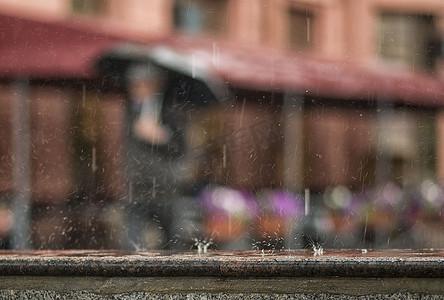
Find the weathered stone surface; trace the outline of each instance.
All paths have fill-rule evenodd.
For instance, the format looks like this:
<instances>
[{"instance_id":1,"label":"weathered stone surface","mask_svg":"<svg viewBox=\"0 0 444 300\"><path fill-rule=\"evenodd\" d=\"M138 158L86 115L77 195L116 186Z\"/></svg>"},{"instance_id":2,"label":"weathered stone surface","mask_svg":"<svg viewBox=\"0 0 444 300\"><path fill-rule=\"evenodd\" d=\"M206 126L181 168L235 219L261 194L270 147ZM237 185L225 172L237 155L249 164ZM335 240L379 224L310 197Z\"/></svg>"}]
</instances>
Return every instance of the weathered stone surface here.
<instances>
[{"instance_id":1,"label":"weathered stone surface","mask_svg":"<svg viewBox=\"0 0 444 300\"><path fill-rule=\"evenodd\" d=\"M78 277L26 276L0 276L0 291L6 291L10 290L17 291L52 291L62 294L70 293L74 291L81 292L88 292L100 295L111 295L136 292L148 292L162 294L217 293L238 293L249 294L253 293L270 294L339 294L353 296L366 295L406 293L430 295L444 295L444 279L438 278L370 278L325 277L255 278L185 277L90 277L86 276Z\"/></svg>"},{"instance_id":2,"label":"weathered stone surface","mask_svg":"<svg viewBox=\"0 0 444 300\"><path fill-rule=\"evenodd\" d=\"M259 251L239 252L212 252L203 256L193 252L182 253L160 252L81 251L36 251L26 252L0 251L0 299L205 299L444 299L444 251L401 251L397 250L377 251L334 251L325 250L323 255L316 256L310 250L297 250L265 253Z\"/></svg>"},{"instance_id":3,"label":"weathered stone surface","mask_svg":"<svg viewBox=\"0 0 444 300\"><path fill-rule=\"evenodd\" d=\"M110 251L36 251L28 252L0 251L0 274L7 275L62 276L96 276L111 277L118 276L122 277L131 276L206 276L229 277L321 277L330 276L353 277L371 277L375 278L390 277L407 277L444 278L444 250L415 251L399 250L372 251L330 250L325 250L323 255L314 256L311 250L295 250L264 253L259 251L217 252L211 252L206 255L199 255L194 252L179 253L169 252L132 252Z\"/></svg>"},{"instance_id":4,"label":"weathered stone surface","mask_svg":"<svg viewBox=\"0 0 444 300\"><path fill-rule=\"evenodd\" d=\"M178 294L160 294L145 292L140 292L103 296L87 292L73 292L66 294L61 294L51 291L0 291L0 299L42 299L49 300L53 299L62 300L75 299L88 300L92 299L105 300L115 300L120 299L131 300L152 299L173 300L180 299L195 300L208 299L221 300L254 299L265 300L278 299L283 300L298 299L302 300L333 299L339 300L348 299L356 299L360 300L373 299L379 300L380 299L406 299L410 300L421 299L444 299L444 296L434 295L425 295L408 293L382 294L372 295L354 296L331 294L263 294L255 293L247 294L225 293L200 293Z\"/></svg>"}]
</instances>

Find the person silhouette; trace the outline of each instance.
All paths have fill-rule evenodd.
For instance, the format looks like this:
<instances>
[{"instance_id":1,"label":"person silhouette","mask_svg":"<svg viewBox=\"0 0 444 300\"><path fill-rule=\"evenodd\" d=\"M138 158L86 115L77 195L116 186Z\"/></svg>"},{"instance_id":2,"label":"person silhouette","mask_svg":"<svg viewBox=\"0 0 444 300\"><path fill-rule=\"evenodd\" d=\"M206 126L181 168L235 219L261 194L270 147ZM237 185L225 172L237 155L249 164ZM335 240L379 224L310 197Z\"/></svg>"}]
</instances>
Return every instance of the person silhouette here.
<instances>
[{"instance_id":1,"label":"person silhouette","mask_svg":"<svg viewBox=\"0 0 444 300\"><path fill-rule=\"evenodd\" d=\"M128 203L126 209L126 248L134 250L160 248L164 246L172 237L171 230L171 220L176 189L174 187L176 180L172 164L172 160L168 150L173 142L172 133L169 127L162 123L162 117L163 91L165 76L160 68L147 64L130 67L127 74L128 82L128 92L129 99L127 107L126 178L128 193Z\"/></svg>"}]
</instances>

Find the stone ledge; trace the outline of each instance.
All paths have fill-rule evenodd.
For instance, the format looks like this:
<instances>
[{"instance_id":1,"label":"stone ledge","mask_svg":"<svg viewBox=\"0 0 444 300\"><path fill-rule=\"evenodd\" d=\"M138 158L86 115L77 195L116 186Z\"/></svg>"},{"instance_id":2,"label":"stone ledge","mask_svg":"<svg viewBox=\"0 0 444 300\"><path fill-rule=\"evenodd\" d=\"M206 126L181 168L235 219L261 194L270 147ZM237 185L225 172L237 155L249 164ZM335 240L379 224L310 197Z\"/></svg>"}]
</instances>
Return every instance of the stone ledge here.
<instances>
[{"instance_id":1,"label":"stone ledge","mask_svg":"<svg viewBox=\"0 0 444 300\"><path fill-rule=\"evenodd\" d=\"M276 294L297 295L322 294L356 296L377 295L390 295L400 293L431 295L444 295L444 279L438 278L385 278L381 279L373 278L338 278L334 277L320 278L228 278L200 277L119 277L112 278L100 277L78 277L24 276L18 278L14 276L0 276L0 291L51 291L61 295L76 292L89 293L107 296L129 293L151 293L163 295L200 293L213 294L221 293L242 294L262 294L267 295Z\"/></svg>"},{"instance_id":2,"label":"stone ledge","mask_svg":"<svg viewBox=\"0 0 444 300\"><path fill-rule=\"evenodd\" d=\"M315 256L311 250L302 250L271 252L250 251L212 252L206 255L199 255L195 252L134 252L81 250L83 251L32 251L28 252L12 251L0 251L0 274L6 276L85 276L108 277L185 277L189 276L200 277L206 276L227 278L234 277L324 277L397 278L444 278L444 250L424 250L420 251L404 250L367 251L355 250L325 250L323 255Z\"/></svg>"},{"instance_id":3,"label":"stone ledge","mask_svg":"<svg viewBox=\"0 0 444 300\"><path fill-rule=\"evenodd\" d=\"M62 294L52 291L0 291L0 299L24 299L65 300L77 299L88 300L115 300L119 299L132 300L150 299L157 300L199 300L203 299L224 300L270 300L274 299L281 300L288 300L292 299L303 300L320 300L324 299L347 300L378 300L389 299L398 300L427 299L431 300L438 299L444 299L444 297L439 295L428 295L413 293L405 293L383 294L355 296L336 294L323 293L309 294L271 294L249 293L227 293L223 292L219 293L196 293L178 294L174 293L168 294L162 294L147 292L136 292L112 295L98 295L94 293L86 292L73 292Z\"/></svg>"}]
</instances>

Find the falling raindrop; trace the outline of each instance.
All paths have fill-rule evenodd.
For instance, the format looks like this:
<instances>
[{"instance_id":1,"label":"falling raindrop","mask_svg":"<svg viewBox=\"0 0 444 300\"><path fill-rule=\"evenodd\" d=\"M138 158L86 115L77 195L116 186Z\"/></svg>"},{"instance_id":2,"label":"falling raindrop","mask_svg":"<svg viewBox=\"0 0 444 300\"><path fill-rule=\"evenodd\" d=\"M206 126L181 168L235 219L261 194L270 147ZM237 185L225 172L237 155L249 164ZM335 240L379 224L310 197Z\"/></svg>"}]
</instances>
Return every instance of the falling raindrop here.
<instances>
[{"instance_id":1,"label":"falling raindrop","mask_svg":"<svg viewBox=\"0 0 444 300\"><path fill-rule=\"evenodd\" d=\"M364 244L366 237L367 230L368 220L368 214L366 214L364 229L363 236L363 241L362 241Z\"/></svg>"},{"instance_id":2,"label":"falling raindrop","mask_svg":"<svg viewBox=\"0 0 444 300\"><path fill-rule=\"evenodd\" d=\"M86 101L86 88L85 84L83 84L82 89L82 107L85 107Z\"/></svg>"},{"instance_id":3,"label":"falling raindrop","mask_svg":"<svg viewBox=\"0 0 444 300\"><path fill-rule=\"evenodd\" d=\"M245 105L246 100L244 97L241 110L241 114L240 118L239 127L242 128L243 123L243 119L244 115Z\"/></svg>"},{"instance_id":4,"label":"falling raindrop","mask_svg":"<svg viewBox=\"0 0 444 300\"><path fill-rule=\"evenodd\" d=\"M223 147L223 168L225 169L227 166L227 151L226 144L224 144Z\"/></svg>"},{"instance_id":5,"label":"falling raindrop","mask_svg":"<svg viewBox=\"0 0 444 300\"><path fill-rule=\"evenodd\" d=\"M93 147L92 150L92 164L91 162L92 171L94 174L97 170L96 157L96 147Z\"/></svg>"},{"instance_id":6,"label":"falling raindrop","mask_svg":"<svg viewBox=\"0 0 444 300\"><path fill-rule=\"evenodd\" d=\"M311 18L308 16L306 16L306 20L307 34L307 42L310 43L311 39Z\"/></svg>"},{"instance_id":7,"label":"falling raindrop","mask_svg":"<svg viewBox=\"0 0 444 300\"><path fill-rule=\"evenodd\" d=\"M305 189L305 199L304 197L305 203L305 216L308 216L310 213L310 194L309 189Z\"/></svg>"},{"instance_id":8,"label":"falling raindrop","mask_svg":"<svg viewBox=\"0 0 444 300\"><path fill-rule=\"evenodd\" d=\"M131 180L128 185L128 203L132 203L133 199L132 183Z\"/></svg>"},{"instance_id":9,"label":"falling raindrop","mask_svg":"<svg viewBox=\"0 0 444 300\"><path fill-rule=\"evenodd\" d=\"M195 69L196 62L196 58L194 54L192 56L192 78L195 78L196 74L196 67Z\"/></svg>"},{"instance_id":10,"label":"falling raindrop","mask_svg":"<svg viewBox=\"0 0 444 300\"><path fill-rule=\"evenodd\" d=\"M213 66L216 66L214 67L219 68L219 48L215 42L213 42Z\"/></svg>"}]
</instances>

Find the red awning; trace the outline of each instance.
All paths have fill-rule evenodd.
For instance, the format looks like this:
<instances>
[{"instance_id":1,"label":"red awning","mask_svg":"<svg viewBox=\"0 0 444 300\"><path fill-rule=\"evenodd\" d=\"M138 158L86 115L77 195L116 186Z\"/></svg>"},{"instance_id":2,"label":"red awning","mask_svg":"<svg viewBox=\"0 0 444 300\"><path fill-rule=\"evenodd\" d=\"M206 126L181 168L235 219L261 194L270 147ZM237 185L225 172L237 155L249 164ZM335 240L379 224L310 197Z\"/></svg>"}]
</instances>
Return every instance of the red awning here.
<instances>
[{"instance_id":1,"label":"red awning","mask_svg":"<svg viewBox=\"0 0 444 300\"><path fill-rule=\"evenodd\" d=\"M251 49L241 48L236 45L216 42L199 38L186 36L176 36L157 44L149 50L152 56L163 64L180 68L184 71L196 76L212 76L233 86L244 88L262 90L277 90L293 92L315 96L348 99L377 99L386 100L421 106L444 106L444 83L434 75L425 73L414 73L404 69L370 68L359 68L344 64L325 62L301 56L269 52L258 49Z\"/></svg>"},{"instance_id":2,"label":"red awning","mask_svg":"<svg viewBox=\"0 0 444 300\"><path fill-rule=\"evenodd\" d=\"M176 35L163 41L152 42L149 47L138 48L137 52L155 59L172 69L180 69L192 76L205 77L206 82L221 82L237 87L258 90L280 90L315 96L349 99L382 99L422 106L444 106L444 85L438 78L430 74L414 74L405 70L390 71L379 69L366 69L353 67L349 65L316 60L311 58L266 51L259 49L247 49L234 44L218 42L209 39L180 35ZM91 78L97 74L96 64L99 59L113 49L129 44L131 51L126 50L121 53L131 55L134 51L133 44L124 38L108 35L74 22L41 22L0 15L0 77L6 78L17 77L44 78Z\"/></svg>"},{"instance_id":3,"label":"red awning","mask_svg":"<svg viewBox=\"0 0 444 300\"><path fill-rule=\"evenodd\" d=\"M96 74L95 64L104 52L116 44L126 42L126 40L82 28L80 24L76 24L72 22L42 22L1 15L0 20L0 77L13 77L50 78L89 78Z\"/></svg>"}]
</instances>

